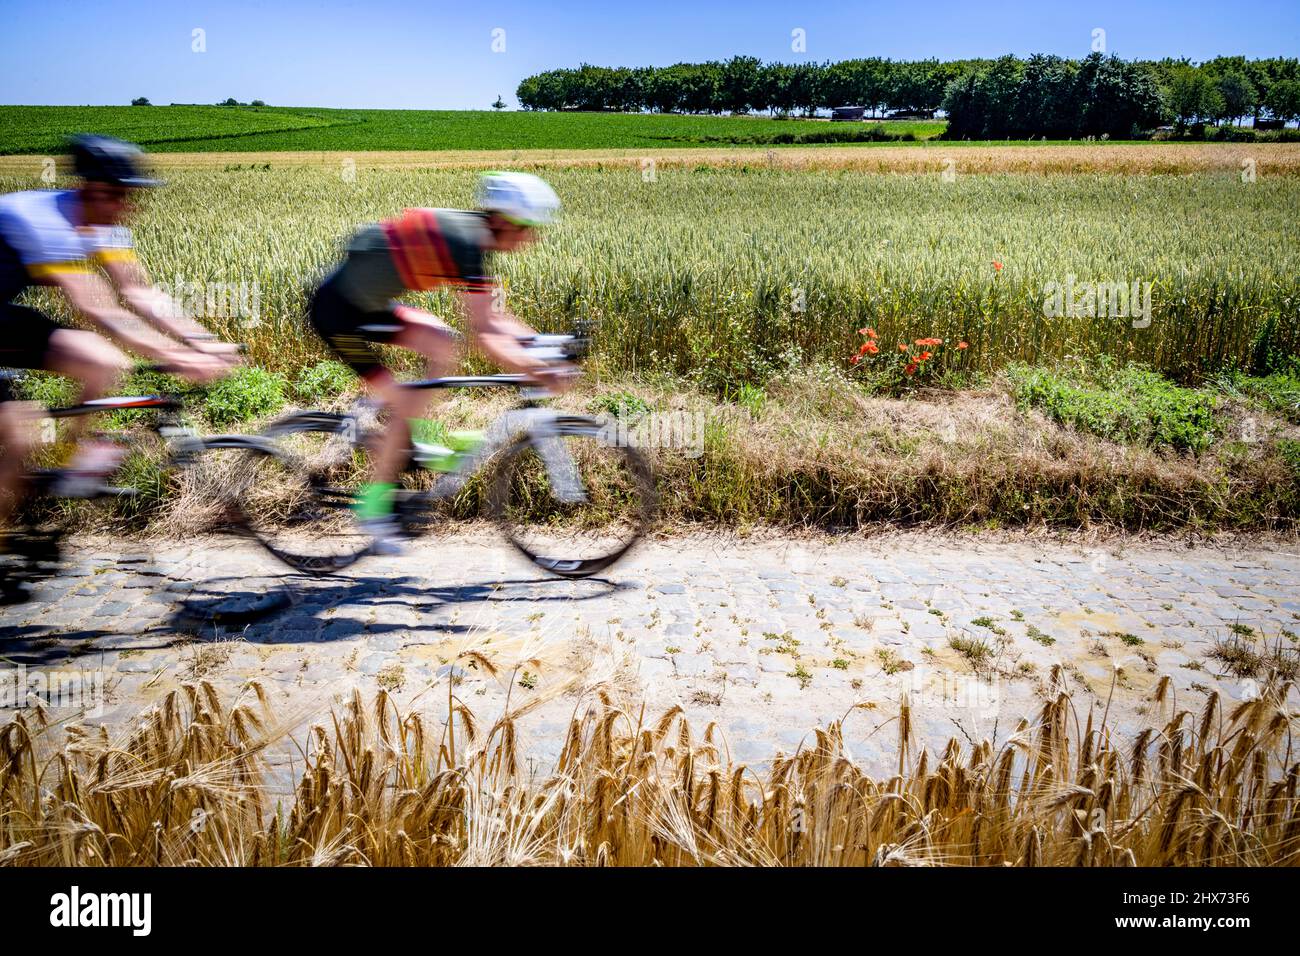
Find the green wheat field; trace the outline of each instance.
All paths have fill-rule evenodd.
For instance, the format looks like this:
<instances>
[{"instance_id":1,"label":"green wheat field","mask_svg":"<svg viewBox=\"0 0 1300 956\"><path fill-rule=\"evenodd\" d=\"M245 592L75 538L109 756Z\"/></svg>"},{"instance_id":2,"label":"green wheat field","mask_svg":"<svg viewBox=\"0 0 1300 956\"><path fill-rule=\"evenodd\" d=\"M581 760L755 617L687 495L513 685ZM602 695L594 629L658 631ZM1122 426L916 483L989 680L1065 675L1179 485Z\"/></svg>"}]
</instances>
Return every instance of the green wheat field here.
<instances>
[{"instance_id":1,"label":"green wheat field","mask_svg":"<svg viewBox=\"0 0 1300 956\"><path fill-rule=\"evenodd\" d=\"M598 354L612 371L683 371L715 384L758 379L790 354L842 362L853 348L859 327L873 326L887 344L929 335L970 341L962 360L972 368L995 369L1009 362L1104 354L1141 361L1180 379L1243 363L1265 322L1279 347L1296 351L1300 305L1300 179L1267 176L1247 185L1231 173L1186 176L1059 176L963 175L948 183L936 175L865 174L851 170L685 167L657 169L652 179L635 167L546 170L565 203L564 220L528 251L500 261L509 306L527 321L559 330L582 318L599 322ZM227 168L170 170L168 187L146 197L136 224L137 245L154 279L163 282L256 284L259 300L256 318L211 317L217 331L249 343L255 361L277 369L295 369L322 358L321 346L303 330L305 292L333 263L354 227L413 205L464 207L472 202L473 170L225 167ZM1045 289L1072 277L1081 281L1150 284L1150 325L1121 318L1044 315ZM425 305L455 321L454 301L445 294L423 297ZM32 188L35 179L4 178L0 190Z\"/></svg>"}]
</instances>

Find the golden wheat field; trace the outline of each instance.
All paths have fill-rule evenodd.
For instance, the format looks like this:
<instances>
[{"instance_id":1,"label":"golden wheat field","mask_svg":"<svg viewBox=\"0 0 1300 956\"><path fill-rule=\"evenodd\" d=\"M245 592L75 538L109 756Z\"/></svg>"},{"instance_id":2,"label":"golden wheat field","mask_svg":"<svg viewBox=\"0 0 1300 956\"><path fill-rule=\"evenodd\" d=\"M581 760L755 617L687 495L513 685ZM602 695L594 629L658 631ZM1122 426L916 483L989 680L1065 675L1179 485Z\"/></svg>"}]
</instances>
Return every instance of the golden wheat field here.
<instances>
[{"instance_id":1,"label":"golden wheat field","mask_svg":"<svg viewBox=\"0 0 1300 956\"><path fill-rule=\"evenodd\" d=\"M150 161L161 170L271 164L275 167L320 166L337 167L349 158L359 168L494 168L506 164L525 166L578 167L599 163L625 163L639 170L643 159L674 165L732 165L757 164L812 169L851 169L886 172L941 172L949 155L955 158L960 171L987 173L1107 172L1128 174L1189 173L1209 171L1240 171L1244 159L1255 159L1258 171L1272 175L1300 174L1300 144L1163 143L1159 144L996 145L935 141L902 146L735 147L715 148L453 150L425 151L355 151L183 152L155 154ZM0 156L0 175L28 176L43 158L29 155Z\"/></svg>"},{"instance_id":2,"label":"golden wheat field","mask_svg":"<svg viewBox=\"0 0 1300 956\"><path fill-rule=\"evenodd\" d=\"M517 742L532 702L484 722L450 692L444 710L402 710L383 690L368 702L355 693L299 738L302 770L291 802L276 799L264 787L263 755L291 727L273 714L262 687L254 682L237 700L223 700L206 681L183 685L141 715L124 737L51 722L42 710L17 715L0 732L0 864L12 866L662 865L855 866L1136 866L1295 865L1300 859L1299 765L1293 746L1295 715L1284 705L1288 687L1270 683L1258 698L1229 707L1212 693L1198 714L1177 707L1166 678L1152 696L1152 724L1131 739L1118 740L1105 722L1081 724L1058 667L1039 712L1021 721L1002 744L950 742L936 753L916 749L906 697L886 728L896 739L897 771L874 779L858 768L844 740L855 711L809 733L798 750L756 768L733 762L717 726L691 726L677 707L659 715L619 707L604 695L574 709L560 758L543 774L523 771Z\"/></svg>"}]
</instances>

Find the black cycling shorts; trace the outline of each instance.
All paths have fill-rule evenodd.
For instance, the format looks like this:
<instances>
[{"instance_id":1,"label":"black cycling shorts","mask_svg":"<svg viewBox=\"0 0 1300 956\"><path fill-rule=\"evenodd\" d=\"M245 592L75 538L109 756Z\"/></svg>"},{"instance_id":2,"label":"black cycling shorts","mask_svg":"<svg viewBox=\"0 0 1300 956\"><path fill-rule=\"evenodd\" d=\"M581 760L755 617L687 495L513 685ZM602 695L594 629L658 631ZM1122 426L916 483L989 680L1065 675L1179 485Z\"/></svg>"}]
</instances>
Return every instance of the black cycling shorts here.
<instances>
[{"instance_id":1,"label":"black cycling shorts","mask_svg":"<svg viewBox=\"0 0 1300 956\"><path fill-rule=\"evenodd\" d=\"M43 369L47 367L50 337L62 327L37 310L12 303L4 303L0 308L0 368Z\"/></svg>"},{"instance_id":2,"label":"black cycling shorts","mask_svg":"<svg viewBox=\"0 0 1300 956\"><path fill-rule=\"evenodd\" d=\"M389 344L404 325L393 310L369 312L355 306L336 289L332 281L327 280L315 292L309 305L308 320L312 327L326 342L339 358L364 378L386 368L374 344Z\"/></svg>"}]
</instances>

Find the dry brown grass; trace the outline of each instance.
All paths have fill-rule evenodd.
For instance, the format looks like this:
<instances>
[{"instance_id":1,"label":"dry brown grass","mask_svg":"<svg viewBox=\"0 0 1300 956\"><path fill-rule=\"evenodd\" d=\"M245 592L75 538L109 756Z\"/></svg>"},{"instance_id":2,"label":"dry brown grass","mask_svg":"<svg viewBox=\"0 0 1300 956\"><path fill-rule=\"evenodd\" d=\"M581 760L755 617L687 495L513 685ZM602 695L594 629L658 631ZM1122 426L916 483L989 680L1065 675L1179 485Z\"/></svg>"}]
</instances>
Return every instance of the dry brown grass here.
<instances>
[{"instance_id":1,"label":"dry brown grass","mask_svg":"<svg viewBox=\"0 0 1300 956\"><path fill-rule=\"evenodd\" d=\"M140 716L125 738L54 724L41 711L21 713L0 730L0 863L11 865L966 865L1073 866L1293 865L1300 861L1299 768L1290 742L1296 714L1285 706L1288 684L1269 684L1258 699L1228 708L1213 694L1197 715L1179 707L1166 678L1151 701L1154 724L1130 741L1117 741L1108 726L1080 723L1057 669L1036 718L1021 720L1008 741L964 746L954 738L937 754L916 750L907 700L891 722L897 743L897 773L874 779L857 767L845 743L859 710L813 732L797 754L776 756L763 770L734 762L717 726L691 727L678 707L655 718L603 695L592 706L575 708L559 760L547 774L529 777L520 766L520 720L536 705L511 706L493 723L482 722L449 690L442 716L402 709L382 690L369 704L355 694L300 740L303 768L291 804L274 802L263 786L263 753L288 730L275 721L260 685L228 703L208 683L186 684ZM477 666L496 667L485 654Z\"/></svg>"},{"instance_id":2,"label":"dry brown grass","mask_svg":"<svg viewBox=\"0 0 1300 956\"><path fill-rule=\"evenodd\" d=\"M1300 175L1300 144L1155 143L1151 144L977 145L966 143L928 142L905 146L751 147L700 148L459 151L250 152L246 153L159 153L150 158L160 169L207 168L269 163L274 167L324 166L336 170L342 158L352 159L359 168L427 168L450 169L494 168L506 161L516 167L638 166L649 157L666 166L697 166L772 165L790 169L852 169L867 172L936 173L946 168L945 160L951 158L961 173L1067 173L1186 174L1216 171L1240 172L1242 159L1255 159L1257 175ZM39 169L40 156L0 156L0 175L30 175L34 164Z\"/></svg>"},{"instance_id":3,"label":"dry brown grass","mask_svg":"<svg viewBox=\"0 0 1300 956\"><path fill-rule=\"evenodd\" d=\"M1121 445L1064 427L1035 412L1021 415L1004 389L935 392L912 399L868 398L817 373L798 374L771 384L759 414L700 396L649 387L627 389L658 409L678 407L706 417L704 455L692 459L671 448L653 452L667 516L736 527L754 523L854 528L881 522L954 526L1106 527L1145 530L1233 528L1284 530L1295 527L1297 476L1263 441L1244 450L1228 441L1217 442L1203 455L1184 455L1138 445ZM1261 435L1290 434L1287 423L1255 412Z\"/></svg>"},{"instance_id":4,"label":"dry brown grass","mask_svg":"<svg viewBox=\"0 0 1300 956\"><path fill-rule=\"evenodd\" d=\"M1288 463L1273 450L1271 440L1296 434L1294 425L1257 409L1249 411L1260 441L1249 445L1230 441L1240 430L1231 407L1223 413L1224 438L1197 455L1112 442L1062 426L1034 411L1021 415L1004 389L937 391L905 399L868 397L815 371L793 374L771 383L758 414L677 384L629 383L613 394L646 403L662 421L698 421L704 452L696 458L686 447L648 448L660 492L661 531L702 524L743 530L763 525L785 528L852 529L883 524L978 528L1055 528L1140 531L1295 531L1300 507L1300 484ZM206 456L200 466L180 475L176 490L153 519L151 528L166 535L201 533L222 526L233 498L264 519L287 518L310 503L305 487L291 475L228 451ZM484 428L512 403L509 395L466 395L439 407L437 417L451 428ZM482 482L475 481L449 508L461 520L486 516ZM577 412L606 412L594 399L612 393L599 385L567 395L557 405ZM360 466L349 460L348 475L360 481ZM345 514L335 522L335 531L347 529Z\"/></svg>"}]
</instances>

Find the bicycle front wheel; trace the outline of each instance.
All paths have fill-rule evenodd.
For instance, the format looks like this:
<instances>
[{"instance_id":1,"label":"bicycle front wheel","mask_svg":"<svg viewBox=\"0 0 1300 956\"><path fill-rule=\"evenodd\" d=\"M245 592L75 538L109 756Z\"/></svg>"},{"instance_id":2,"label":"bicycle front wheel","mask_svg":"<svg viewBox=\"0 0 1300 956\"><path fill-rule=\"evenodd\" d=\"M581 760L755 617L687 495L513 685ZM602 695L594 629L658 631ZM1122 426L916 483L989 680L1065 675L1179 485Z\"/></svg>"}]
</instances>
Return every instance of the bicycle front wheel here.
<instances>
[{"instance_id":1,"label":"bicycle front wheel","mask_svg":"<svg viewBox=\"0 0 1300 956\"><path fill-rule=\"evenodd\" d=\"M653 474L647 461L634 447L616 442L596 419L568 416L555 419L524 435L505 450L492 483L491 511L512 544L536 566L562 577L584 578L607 568L624 555L644 533L656 512Z\"/></svg>"}]
</instances>

